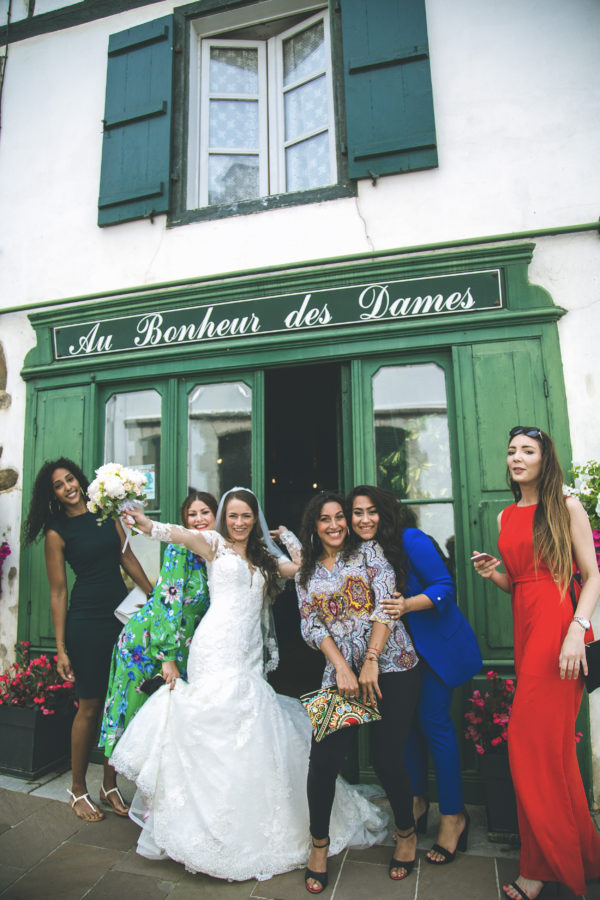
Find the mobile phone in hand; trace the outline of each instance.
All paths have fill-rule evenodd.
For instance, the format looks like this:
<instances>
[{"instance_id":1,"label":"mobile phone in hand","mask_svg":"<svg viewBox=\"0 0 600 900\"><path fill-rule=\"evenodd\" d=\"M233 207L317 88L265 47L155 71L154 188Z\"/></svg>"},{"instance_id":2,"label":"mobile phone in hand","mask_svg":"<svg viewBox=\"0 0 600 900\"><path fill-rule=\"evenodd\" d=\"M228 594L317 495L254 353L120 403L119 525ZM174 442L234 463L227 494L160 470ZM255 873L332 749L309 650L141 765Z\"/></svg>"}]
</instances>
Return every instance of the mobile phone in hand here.
<instances>
[{"instance_id":1,"label":"mobile phone in hand","mask_svg":"<svg viewBox=\"0 0 600 900\"><path fill-rule=\"evenodd\" d=\"M149 696L152 694L166 683L162 675L158 674L142 682L139 687L140 691Z\"/></svg>"},{"instance_id":2,"label":"mobile phone in hand","mask_svg":"<svg viewBox=\"0 0 600 900\"><path fill-rule=\"evenodd\" d=\"M469 558L473 562L487 562L494 561L495 557L488 553L478 553Z\"/></svg>"}]
</instances>

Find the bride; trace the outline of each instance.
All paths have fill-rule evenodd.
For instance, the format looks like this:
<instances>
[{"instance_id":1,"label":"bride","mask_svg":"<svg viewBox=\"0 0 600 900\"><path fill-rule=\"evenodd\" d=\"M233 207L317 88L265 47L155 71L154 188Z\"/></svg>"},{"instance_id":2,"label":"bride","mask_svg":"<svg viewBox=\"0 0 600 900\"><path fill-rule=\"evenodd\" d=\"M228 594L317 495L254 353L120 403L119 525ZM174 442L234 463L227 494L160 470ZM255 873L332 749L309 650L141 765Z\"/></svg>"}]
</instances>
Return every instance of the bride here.
<instances>
[{"instance_id":1,"label":"bride","mask_svg":"<svg viewBox=\"0 0 600 900\"><path fill-rule=\"evenodd\" d=\"M191 531L182 527L152 522L139 509L126 512L139 530L157 540L181 544L206 559L211 606L195 632L189 655L188 682L176 679L173 691L165 684L146 702L121 737L111 760L118 771L137 783L131 816L142 826L137 852L151 859L167 855L192 871L232 880L265 879L304 865L309 853L309 819L305 791L311 736L310 722L299 701L273 692L264 674L278 665L271 606L280 576L292 577L300 563L299 543L292 533L280 527L278 534L294 559L293 563L273 543L254 493L235 487L222 497L217 514L217 531ZM386 838L386 816L356 789L339 778L331 822L331 854L336 854L348 845L369 846Z\"/></svg>"}]
</instances>

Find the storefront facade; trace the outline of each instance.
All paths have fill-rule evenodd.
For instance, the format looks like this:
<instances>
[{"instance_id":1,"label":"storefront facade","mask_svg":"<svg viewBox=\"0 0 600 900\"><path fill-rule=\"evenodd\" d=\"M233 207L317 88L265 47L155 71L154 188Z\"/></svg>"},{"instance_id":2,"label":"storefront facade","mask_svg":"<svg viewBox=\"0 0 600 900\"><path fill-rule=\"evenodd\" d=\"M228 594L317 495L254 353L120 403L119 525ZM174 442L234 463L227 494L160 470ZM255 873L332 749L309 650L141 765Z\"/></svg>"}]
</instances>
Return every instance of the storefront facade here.
<instances>
[{"instance_id":1,"label":"storefront facade","mask_svg":"<svg viewBox=\"0 0 600 900\"><path fill-rule=\"evenodd\" d=\"M510 604L506 597L474 578L468 559L472 550L496 547L496 515L510 499L504 476L505 435L517 421L550 429L565 467L599 458L597 344L600 321L597 218L598 154L597 108L598 6L585 0L550 0L543 9L514 0L495 7L470 0L193 0L40 0L8 4L0 0L0 41L10 48L0 67L0 218L5 224L0 242L0 536L11 546L1 582L0 664L12 662L17 636L44 650L54 646L42 547L22 548L20 536L35 474L43 461L66 453L89 473L112 458L144 469L152 479L151 515L174 521L188 486L219 493L234 484L250 484L264 503L271 523L297 527L301 507L315 489L379 482L409 505L455 569L459 604L476 629L487 668L513 672ZM292 593L277 603L283 660L277 688L295 693L314 684L316 655L301 647ZM582 711L580 757L586 785L600 795L600 697L599 692ZM135 538L135 547L151 574L157 573L160 546ZM468 797L478 800L477 759L463 747ZM456 693L455 720L460 729L470 686ZM370 778L363 747L359 775Z\"/></svg>"},{"instance_id":2,"label":"storefront facade","mask_svg":"<svg viewBox=\"0 0 600 900\"><path fill-rule=\"evenodd\" d=\"M514 421L534 422L552 432L565 459L571 456L556 323L563 313L545 292L527 282L533 244L513 244L476 250L404 257L389 254L374 262L340 260L274 273L252 273L104 298L87 299L30 316L38 338L22 370L28 385L28 414L36 439L25 456L25 493L43 460L63 454L80 460L89 472L101 462L117 460L147 470L152 484L149 508L159 519L176 521L179 501L190 486L220 494L233 484L251 485L263 502L270 522L297 527L302 506L317 489L348 490L357 483L376 483L391 490L414 510L420 527L435 538L456 574L460 606L476 628L486 666L508 673L513 668L510 603L474 576L468 561L472 548L496 548L496 516L507 500L504 466L498 451ZM18 633L38 647L52 648L53 638L41 547L25 555ZM280 601L283 656L280 687L297 694L314 686L314 653L299 656L293 592ZM159 547L137 538L137 548L149 571L157 571ZM369 777L366 756L362 776Z\"/></svg>"}]
</instances>

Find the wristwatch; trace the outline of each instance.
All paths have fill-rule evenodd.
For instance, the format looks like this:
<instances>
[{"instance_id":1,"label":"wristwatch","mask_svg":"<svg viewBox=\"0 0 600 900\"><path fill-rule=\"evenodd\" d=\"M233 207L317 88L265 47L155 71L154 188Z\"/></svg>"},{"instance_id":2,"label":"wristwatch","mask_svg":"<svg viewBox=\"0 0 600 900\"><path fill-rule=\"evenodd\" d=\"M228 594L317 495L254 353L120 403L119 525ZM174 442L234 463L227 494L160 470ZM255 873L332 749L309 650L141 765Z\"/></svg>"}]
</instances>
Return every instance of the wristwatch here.
<instances>
[{"instance_id":1,"label":"wristwatch","mask_svg":"<svg viewBox=\"0 0 600 900\"><path fill-rule=\"evenodd\" d=\"M590 620L579 616L574 616L572 620L578 623L584 630L586 632L591 629L591 624Z\"/></svg>"}]
</instances>

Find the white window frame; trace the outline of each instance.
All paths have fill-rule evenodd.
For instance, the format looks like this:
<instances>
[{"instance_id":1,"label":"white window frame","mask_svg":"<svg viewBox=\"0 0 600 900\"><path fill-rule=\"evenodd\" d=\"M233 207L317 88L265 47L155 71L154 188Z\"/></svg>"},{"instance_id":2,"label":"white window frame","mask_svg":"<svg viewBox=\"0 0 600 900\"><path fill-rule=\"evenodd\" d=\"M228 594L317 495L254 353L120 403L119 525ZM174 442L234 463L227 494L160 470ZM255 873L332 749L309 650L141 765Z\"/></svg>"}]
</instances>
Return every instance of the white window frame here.
<instances>
[{"instance_id":1,"label":"white window frame","mask_svg":"<svg viewBox=\"0 0 600 900\"><path fill-rule=\"evenodd\" d=\"M269 58L270 88L275 97L273 104L274 115L270 117L270 159L272 179L276 186L270 193L287 193L286 149L324 132L328 132L330 180L329 184L337 183L333 89L329 16L325 9L271 39L268 46ZM326 79L327 91L327 125L300 135L291 140L285 141L285 116L284 99L286 93L323 75ZM283 45L284 41L305 30L318 21L323 21L324 29L325 66L310 76L284 86Z\"/></svg>"},{"instance_id":2,"label":"white window frame","mask_svg":"<svg viewBox=\"0 0 600 900\"><path fill-rule=\"evenodd\" d=\"M268 113L266 47L264 42L256 41L223 40L216 38L208 38L201 41L201 83L209 86L209 70L212 47L223 48L256 49L258 66L258 90L256 94L241 94L237 95L214 93L208 89L202 98L200 114L200 138L199 161L206 161L205 165L200 165L199 180L199 195L200 205L205 206L209 205L208 163L210 155L250 155L259 157L259 196L264 196L268 191L269 180L268 171ZM209 121L211 100L257 101L258 109L258 147L237 148L213 147L209 146Z\"/></svg>"},{"instance_id":3,"label":"white window frame","mask_svg":"<svg viewBox=\"0 0 600 900\"><path fill-rule=\"evenodd\" d=\"M327 79L328 129L316 129L314 135L327 130L329 137L330 185L337 184L336 129L334 106L329 13L322 0L262 0L261 3L201 17L191 22L188 134L187 208L191 210L208 207L208 102L201 103L202 85L208 83L205 58L209 59L209 52L205 52L211 45L247 47L263 44L267 54L265 69L269 68L269 83L264 93L259 96L259 127L261 146L261 163L259 167L259 197L250 199L254 200L280 193L287 193L285 171L282 43L290 36L305 29L321 18L324 23L324 41L326 56L326 65L323 71ZM264 41L230 39L226 36L233 30L272 21L296 13L307 13L307 18L287 30ZM311 135L307 134L287 143L292 145ZM265 149L265 174L263 175L262 155L263 145ZM234 153L242 154L243 150L235 149ZM231 154L230 148L223 151Z\"/></svg>"}]
</instances>

